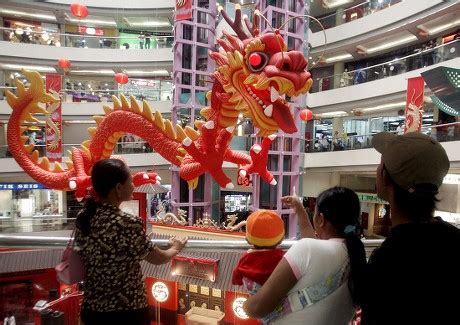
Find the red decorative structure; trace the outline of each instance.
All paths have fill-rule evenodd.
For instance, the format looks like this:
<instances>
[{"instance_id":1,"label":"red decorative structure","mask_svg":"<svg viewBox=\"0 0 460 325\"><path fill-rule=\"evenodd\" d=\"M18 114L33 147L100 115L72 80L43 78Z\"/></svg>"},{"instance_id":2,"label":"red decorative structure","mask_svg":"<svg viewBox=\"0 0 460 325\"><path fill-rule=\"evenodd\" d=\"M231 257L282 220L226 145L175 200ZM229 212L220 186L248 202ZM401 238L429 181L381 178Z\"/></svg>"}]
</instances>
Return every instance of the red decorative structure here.
<instances>
[{"instance_id":1,"label":"red decorative structure","mask_svg":"<svg viewBox=\"0 0 460 325\"><path fill-rule=\"evenodd\" d=\"M61 59L58 60L58 66L62 69L66 71L69 69L70 69L71 65L71 61L70 60L61 58Z\"/></svg>"},{"instance_id":2,"label":"red decorative structure","mask_svg":"<svg viewBox=\"0 0 460 325\"><path fill-rule=\"evenodd\" d=\"M129 78L127 74L123 73L116 73L115 76L115 81L120 84L126 84L128 82Z\"/></svg>"},{"instance_id":3,"label":"red decorative structure","mask_svg":"<svg viewBox=\"0 0 460 325\"><path fill-rule=\"evenodd\" d=\"M180 168L180 175L188 184L190 188L196 188L200 175L208 172L222 188L234 188L232 181L223 171L224 162L242 165L247 177L252 173L258 173L262 179L275 186L276 182L266 167L269 146L276 132L296 133L297 129L291 105L285 100L285 96L294 97L307 93L313 82L310 73L306 70L308 62L301 51L287 51L287 46L280 34L270 32L259 35L258 24L248 25L249 31L243 28L241 22L241 10L237 7L235 20L230 19L222 10L223 16L237 36L224 32L224 38L217 40L222 50L208 54L219 66L213 74L213 89L206 95L211 104L200 111L204 119L194 121L196 128L182 126L162 117L159 111L153 111L145 100L141 105L132 95L129 99L122 95L118 98L113 96L113 106L103 105L105 116L94 116L97 126L88 128L90 139L83 142L81 148L72 148L66 170L58 163L50 165L48 159L41 158L33 146L27 144L22 121L37 121L31 114L49 114L40 104L52 104L59 101L58 96L45 92L42 78L38 73L24 70L23 74L29 79L31 86L27 89L20 80L16 80L17 93L6 92L7 101L13 110L8 123L7 136L10 151L17 162L34 180L50 188L68 191L76 191L77 197L87 191L91 168L97 160L110 158L119 138L126 133L132 133L146 140L155 151L171 163ZM230 144L240 114L252 119L254 126L259 130L257 135L265 138L260 148L252 148L250 155L231 149ZM115 80L122 85L130 80L125 73L116 73ZM148 173L135 179L142 183L157 182Z\"/></svg>"},{"instance_id":4,"label":"red decorative structure","mask_svg":"<svg viewBox=\"0 0 460 325\"><path fill-rule=\"evenodd\" d=\"M87 8L85 5L78 3L74 3L72 4L71 5L71 12L74 16L79 18L81 19L87 17L89 13Z\"/></svg>"}]
</instances>

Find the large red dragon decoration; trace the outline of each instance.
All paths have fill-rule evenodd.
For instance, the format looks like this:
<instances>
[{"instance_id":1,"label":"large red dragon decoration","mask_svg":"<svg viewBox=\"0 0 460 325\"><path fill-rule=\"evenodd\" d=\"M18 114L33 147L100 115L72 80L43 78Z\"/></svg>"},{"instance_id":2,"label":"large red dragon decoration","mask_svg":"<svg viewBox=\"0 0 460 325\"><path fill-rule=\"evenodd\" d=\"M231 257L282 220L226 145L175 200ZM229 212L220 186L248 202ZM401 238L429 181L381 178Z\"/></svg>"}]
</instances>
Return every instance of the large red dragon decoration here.
<instances>
[{"instance_id":1,"label":"large red dragon decoration","mask_svg":"<svg viewBox=\"0 0 460 325\"><path fill-rule=\"evenodd\" d=\"M279 130L289 133L297 132L292 110L284 95L292 98L306 93L312 85L310 73L306 71L307 61L300 51L287 51L286 44L277 30L259 36L258 17L254 15L254 24L245 19L247 29L243 27L239 8L233 21L223 11L222 14L237 36L224 32L224 38L218 40L220 47L219 52L212 52L208 55L217 63L217 69L212 75L214 81L212 90L206 95L211 104L200 111L205 120L195 122L195 128L175 126L157 111L153 113L148 103L144 101L141 106L133 96L128 100L125 96L113 97L113 107L104 104L105 116L94 116L97 126L89 128L90 139L82 143L80 148L72 148L66 169L58 163L51 164L46 157L41 157L32 145L27 145L27 138L24 134L27 129L24 124L38 122L33 114L50 114L43 106L57 102L61 99L55 94L45 92L41 76L37 72L23 71L31 85L27 89L20 80L16 79L17 93L6 92L7 101L13 110L9 120L7 136L10 151L20 166L35 180L50 188L68 191L76 190L76 197L83 197L91 183L90 176L91 168L96 161L110 157L120 137L127 132L143 138L159 154L173 164L180 167L180 175L192 188L196 187L199 175L209 172L221 187L232 188L233 184L223 171L223 162L230 162L241 166L239 170L241 176L247 177L252 173L259 173L266 182L277 184L266 167L269 144ZM232 150L229 145L240 114L251 119L258 130L258 135L266 138L261 148L253 148L250 155ZM157 174L140 172L133 176L135 185L157 182Z\"/></svg>"}]
</instances>

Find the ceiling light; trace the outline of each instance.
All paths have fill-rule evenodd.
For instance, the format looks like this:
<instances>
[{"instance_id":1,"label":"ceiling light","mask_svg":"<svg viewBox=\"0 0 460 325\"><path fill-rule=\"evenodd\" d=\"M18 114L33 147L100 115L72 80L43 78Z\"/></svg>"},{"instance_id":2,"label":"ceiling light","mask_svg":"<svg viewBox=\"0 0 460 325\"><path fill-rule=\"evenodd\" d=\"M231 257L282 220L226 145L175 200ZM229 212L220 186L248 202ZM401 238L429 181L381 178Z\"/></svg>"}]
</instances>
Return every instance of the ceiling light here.
<instances>
[{"instance_id":1,"label":"ceiling light","mask_svg":"<svg viewBox=\"0 0 460 325\"><path fill-rule=\"evenodd\" d=\"M54 15L40 14L26 12L0 8L0 13L8 15L14 15L24 17L38 18L40 19L56 21L56 17Z\"/></svg>"},{"instance_id":2,"label":"ceiling light","mask_svg":"<svg viewBox=\"0 0 460 325\"><path fill-rule=\"evenodd\" d=\"M73 23L84 24L94 24L99 26L106 25L113 26L117 26L116 22L112 19L113 20L107 20L91 18L83 19L76 19L70 16L66 13L65 14L65 20Z\"/></svg>"},{"instance_id":3,"label":"ceiling light","mask_svg":"<svg viewBox=\"0 0 460 325\"><path fill-rule=\"evenodd\" d=\"M432 28L428 28L427 26L423 25L421 25L417 26L417 28L426 33L430 35L436 34L445 30L456 27L460 25L460 19L458 19L448 23L436 26Z\"/></svg>"},{"instance_id":4,"label":"ceiling light","mask_svg":"<svg viewBox=\"0 0 460 325\"><path fill-rule=\"evenodd\" d=\"M352 2L354 1L348 0L335 0L326 1L328 0L323 0L322 3L323 7L329 9L337 7L348 3Z\"/></svg>"},{"instance_id":5,"label":"ceiling light","mask_svg":"<svg viewBox=\"0 0 460 325\"><path fill-rule=\"evenodd\" d=\"M328 117L334 117L347 116L348 114L347 112L343 111L333 111L331 112L327 112L318 114L321 118Z\"/></svg>"},{"instance_id":6,"label":"ceiling light","mask_svg":"<svg viewBox=\"0 0 460 325\"><path fill-rule=\"evenodd\" d=\"M20 70L24 69L29 70L34 70L40 72L51 72L56 73L56 71L54 67L41 66L31 65L8 64L3 64L0 66L4 69L9 70Z\"/></svg>"},{"instance_id":7,"label":"ceiling light","mask_svg":"<svg viewBox=\"0 0 460 325\"><path fill-rule=\"evenodd\" d=\"M364 50L363 51L369 54L397 46L403 44L411 42L417 40L417 36L411 35L406 37L392 41L386 42L380 45L373 47L369 48L365 48L367 47L361 45L356 47L360 50Z\"/></svg>"},{"instance_id":8,"label":"ceiling light","mask_svg":"<svg viewBox=\"0 0 460 325\"><path fill-rule=\"evenodd\" d=\"M168 22L151 21L147 21L145 22L137 22L129 23L130 26L135 27L168 27L172 25Z\"/></svg>"},{"instance_id":9,"label":"ceiling light","mask_svg":"<svg viewBox=\"0 0 460 325\"><path fill-rule=\"evenodd\" d=\"M102 69L100 70L71 70L70 72L73 74L109 74L113 75L114 73L114 71L109 69Z\"/></svg>"},{"instance_id":10,"label":"ceiling light","mask_svg":"<svg viewBox=\"0 0 460 325\"><path fill-rule=\"evenodd\" d=\"M376 107L362 108L357 109L360 110L364 112L370 112L375 111L389 109L404 106L406 105L406 102L404 101L400 102L392 103L382 105L374 106Z\"/></svg>"},{"instance_id":11,"label":"ceiling light","mask_svg":"<svg viewBox=\"0 0 460 325\"><path fill-rule=\"evenodd\" d=\"M330 63L339 61L349 59L354 57L351 54L347 53L346 54L342 54L326 58L325 59L324 61L327 63Z\"/></svg>"},{"instance_id":12,"label":"ceiling light","mask_svg":"<svg viewBox=\"0 0 460 325\"><path fill-rule=\"evenodd\" d=\"M169 72L166 70L153 70L149 71L145 70L125 70L125 72L129 75L169 75Z\"/></svg>"}]
</instances>

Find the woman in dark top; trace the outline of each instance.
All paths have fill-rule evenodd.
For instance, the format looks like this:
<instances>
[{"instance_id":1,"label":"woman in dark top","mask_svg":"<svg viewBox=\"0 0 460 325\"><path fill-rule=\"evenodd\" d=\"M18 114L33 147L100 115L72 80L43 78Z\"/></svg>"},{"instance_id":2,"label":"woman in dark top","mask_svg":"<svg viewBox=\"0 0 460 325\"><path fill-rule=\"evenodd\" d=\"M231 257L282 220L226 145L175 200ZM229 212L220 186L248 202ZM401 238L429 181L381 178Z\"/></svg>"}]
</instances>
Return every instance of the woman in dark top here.
<instances>
[{"instance_id":1,"label":"woman in dark top","mask_svg":"<svg viewBox=\"0 0 460 325\"><path fill-rule=\"evenodd\" d=\"M86 270L86 279L84 285L84 297L82 306L81 317L85 325L100 324L150 324L146 293L140 263L144 259L151 264L162 264L167 262L181 251L187 239L172 238L170 249L164 250L158 249L149 239L146 235L140 218L121 211L119 207L122 202L131 200L134 187L129 169L122 160L114 159L106 159L96 162L91 173L93 188L98 197L97 203L93 197L87 200L84 208L77 217L77 226L76 239Z\"/></svg>"}]
</instances>

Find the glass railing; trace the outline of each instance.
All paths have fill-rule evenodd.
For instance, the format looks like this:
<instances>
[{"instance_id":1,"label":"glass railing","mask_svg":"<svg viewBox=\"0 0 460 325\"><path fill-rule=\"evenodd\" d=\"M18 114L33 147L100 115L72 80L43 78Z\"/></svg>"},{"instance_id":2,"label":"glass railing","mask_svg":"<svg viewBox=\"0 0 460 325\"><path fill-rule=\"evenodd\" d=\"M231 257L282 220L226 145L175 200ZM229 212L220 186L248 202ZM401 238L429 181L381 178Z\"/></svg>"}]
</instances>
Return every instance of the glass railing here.
<instances>
[{"instance_id":1,"label":"glass railing","mask_svg":"<svg viewBox=\"0 0 460 325\"><path fill-rule=\"evenodd\" d=\"M387 8L395 4L402 2L402 0L385 0L381 1L367 1L363 3L345 9L339 8L334 13L322 16L316 18L321 22L325 29L327 29L353 21L372 14L379 11ZM318 24L313 23L309 25L313 33L314 32L318 32L322 30Z\"/></svg>"},{"instance_id":2,"label":"glass railing","mask_svg":"<svg viewBox=\"0 0 460 325\"><path fill-rule=\"evenodd\" d=\"M129 154L152 153L156 152L152 148L147 142L143 140L135 141L124 141L120 140L114 148L113 154ZM233 150L237 150L248 151L252 145L254 141L253 137L247 136L236 136L232 138L232 146ZM68 152L74 147L79 148L82 144L62 144L62 153L63 157L68 157ZM12 156L8 149L8 145L0 145L0 158L12 158ZM46 156L46 144L37 144L33 149L38 151L40 157ZM92 126L89 123L88 126Z\"/></svg>"},{"instance_id":3,"label":"glass railing","mask_svg":"<svg viewBox=\"0 0 460 325\"><path fill-rule=\"evenodd\" d=\"M149 49L172 48L174 41L174 36L155 36L140 38L139 35L125 36L115 36L111 37L95 35L63 33L57 32L45 32L28 31L21 29L16 29L4 27L0 27L0 32L3 32L3 40L15 43L34 44L39 45L63 47L84 48L115 49Z\"/></svg>"},{"instance_id":4,"label":"glass railing","mask_svg":"<svg viewBox=\"0 0 460 325\"><path fill-rule=\"evenodd\" d=\"M170 101L172 96L172 91L170 87L163 89L162 88L156 89L145 87L126 87L120 86L120 89L100 89L64 90L60 91L62 102L112 102L112 95L119 96L122 94L128 97L132 94L137 100L156 101ZM9 90L14 92L17 87L5 86L0 86L0 100L2 100L4 96L4 91ZM26 87L29 87L26 82Z\"/></svg>"},{"instance_id":5,"label":"glass railing","mask_svg":"<svg viewBox=\"0 0 460 325\"><path fill-rule=\"evenodd\" d=\"M357 135L351 135L339 137L327 137L320 139L301 139L305 142L303 152L308 153L334 151L353 150L371 148L372 138L376 133L371 134ZM431 136L440 142L455 141L460 141L460 122L426 126L422 127L422 132ZM153 153L155 152L147 142L141 139L138 141L124 141L121 139L114 148L113 154L130 154ZM232 138L231 145L233 150L249 151L254 142L254 137L249 135L245 136L236 136ZM62 144L62 151L63 157L68 157L68 152L74 147L78 148L82 145L78 143L76 144ZM13 158L6 145L0 145L0 158ZM46 145L42 144L37 144L34 149L38 151L40 157L46 156ZM397 131L389 131L395 133Z\"/></svg>"},{"instance_id":6,"label":"glass railing","mask_svg":"<svg viewBox=\"0 0 460 325\"><path fill-rule=\"evenodd\" d=\"M61 214L50 215L38 214L28 218L20 218L0 217L0 233L21 233L36 232L51 231L70 230L74 229L75 223L75 218L67 218Z\"/></svg>"},{"instance_id":7,"label":"glass railing","mask_svg":"<svg viewBox=\"0 0 460 325\"><path fill-rule=\"evenodd\" d=\"M412 54L401 58L396 58L390 61L360 69L350 71L346 71L341 74L337 74L320 78L314 78L314 82L310 92L312 93L360 84L385 78L404 73L429 66L452 59L457 58L460 52L460 39L455 41L437 46L429 49L421 50L417 53Z\"/></svg>"},{"instance_id":8,"label":"glass railing","mask_svg":"<svg viewBox=\"0 0 460 325\"><path fill-rule=\"evenodd\" d=\"M319 139L304 139L304 152L309 153L321 152L338 151L372 148L372 138L376 133L371 134L359 135L353 135L338 137L330 137ZM449 123L437 125L426 126L422 127L422 132L432 137L440 142L455 141L460 141L460 122L456 122L454 123ZM392 133L399 133L396 131L388 131Z\"/></svg>"}]
</instances>

